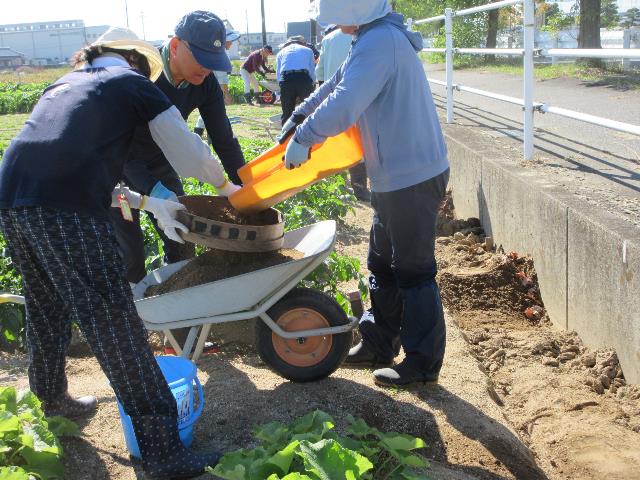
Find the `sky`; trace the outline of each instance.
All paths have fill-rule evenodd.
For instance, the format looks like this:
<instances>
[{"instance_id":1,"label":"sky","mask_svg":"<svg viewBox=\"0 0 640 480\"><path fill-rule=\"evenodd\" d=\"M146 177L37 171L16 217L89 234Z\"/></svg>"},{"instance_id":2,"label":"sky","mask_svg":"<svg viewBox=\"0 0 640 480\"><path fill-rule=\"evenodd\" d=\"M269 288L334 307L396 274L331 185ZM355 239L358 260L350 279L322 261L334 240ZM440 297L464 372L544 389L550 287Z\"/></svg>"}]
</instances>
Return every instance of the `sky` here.
<instances>
[{"instance_id":1,"label":"sky","mask_svg":"<svg viewBox=\"0 0 640 480\"><path fill-rule=\"evenodd\" d=\"M247 29L247 16L250 32L261 32L261 15L260 0L211 0L207 1L191 0L166 1L150 0L113 0L109 2L93 0L30 0L26 1L3 1L0 24L77 19L84 20L86 26L101 25L126 26L125 4L128 10L129 26L142 38L144 17L144 35L148 41L162 39L173 33L173 28L182 15L190 11L202 9L211 11L222 18L227 18L236 29L244 33ZM298 21L308 19L309 0L265 0L266 25L267 31L284 32L286 21Z\"/></svg>"}]
</instances>

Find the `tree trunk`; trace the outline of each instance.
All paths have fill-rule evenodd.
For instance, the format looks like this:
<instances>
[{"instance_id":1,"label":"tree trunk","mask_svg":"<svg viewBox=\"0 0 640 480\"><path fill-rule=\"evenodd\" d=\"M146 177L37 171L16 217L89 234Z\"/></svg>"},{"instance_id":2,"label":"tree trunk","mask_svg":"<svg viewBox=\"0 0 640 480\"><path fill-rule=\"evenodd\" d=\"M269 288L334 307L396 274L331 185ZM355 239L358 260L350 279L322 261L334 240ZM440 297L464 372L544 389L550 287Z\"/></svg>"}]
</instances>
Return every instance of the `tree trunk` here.
<instances>
[{"instance_id":1,"label":"tree trunk","mask_svg":"<svg viewBox=\"0 0 640 480\"><path fill-rule=\"evenodd\" d=\"M486 42L486 48L496 48L497 44L498 21L499 19L499 10L493 10L489 12L488 21L488 26ZM485 61L489 63L494 63L496 58L495 55L485 55Z\"/></svg>"},{"instance_id":2,"label":"tree trunk","mask_svg":"<svg viewBox=\"0 0 640 480\"><path fill-rule=\"evenodd\" d=\"M580 20L578 42L578 48L596 49L601 48L600 28L601 0L580 0ZM593 66L602 66L603 62L599 59L579 59L579 63L586 63Z\"/></svg>"}]
</instances>

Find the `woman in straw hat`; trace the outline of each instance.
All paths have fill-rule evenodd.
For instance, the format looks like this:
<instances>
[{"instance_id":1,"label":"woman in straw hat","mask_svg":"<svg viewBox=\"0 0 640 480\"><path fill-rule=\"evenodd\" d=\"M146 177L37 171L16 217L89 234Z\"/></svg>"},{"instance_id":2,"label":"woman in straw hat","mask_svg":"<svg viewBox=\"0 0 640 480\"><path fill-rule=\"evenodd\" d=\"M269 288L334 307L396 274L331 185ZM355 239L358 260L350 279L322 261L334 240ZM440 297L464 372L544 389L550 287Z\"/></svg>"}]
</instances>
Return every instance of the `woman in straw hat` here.
<instances>
[{"instance_id":1,"label":"woman in straw hat","mask_svg":"<svg viewBox=\"0 0 640 480\"><path fill-rule=\"evenodd\" d=\"M197 135L190 133L179 112L151 81L162 71L162 61L156 49L126 29L112 29L94 43L75 54L75 70L47 87L25 126L9 146L0 167L0 230L5 238L9 252L23 279L26 304L30 388L41 398L45 414L75 417L91 414L97 407L96 397L73 398L67 391L65 360L73 321L79 326L127 414L131 416L146 473L159 478L188 477L201 473L207 465L216 464L219 454L195 454L183 446L178 436L176 403L148 344L146 331L136 311L108 215L110 206L119 204L126 219L134 207L152 213L169 238L182 241L176 230L187 230L174 219L177 211L185 208L179 203L144 196L117 186L136 126L147 125L154 139L178 173L210 183L227 195L237 188L226 181L220 165Z\"/></svg>"}]
</instances>

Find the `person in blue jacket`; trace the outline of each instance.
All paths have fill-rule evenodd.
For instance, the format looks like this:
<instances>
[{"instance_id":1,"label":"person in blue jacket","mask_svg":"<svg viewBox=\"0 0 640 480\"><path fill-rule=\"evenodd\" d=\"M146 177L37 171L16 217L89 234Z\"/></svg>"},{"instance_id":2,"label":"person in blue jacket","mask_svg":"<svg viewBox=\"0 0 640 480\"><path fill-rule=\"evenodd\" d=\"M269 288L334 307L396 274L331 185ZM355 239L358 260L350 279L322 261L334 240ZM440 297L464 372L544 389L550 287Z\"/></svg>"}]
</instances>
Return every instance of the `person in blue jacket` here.
<instances>
[{"instance_id":1,"label":"person in blue jacket","mask_svg":"<svg viewBox=\"0 0 640 480\"><path fill-rule=\"evenodd\" d=\"M400 386L437 381L445 351L445 324L439 289L436 282L435 235L437 211L445 193L449 172L446 147L425 72L417 54L423 48L420 33L410 32L404 24L402 16L393 12L387 0L318 0L318 22L338 24L344 33L353 34L355 38L350 55L338 72L302 104L283 128L281 139L293 135L286 149L285 162L288 168L298 167L309 158L312 146L340 133L356 123L361 133L366 168L371 180L373 216L368 257L372 308L361 320L359 326L363 341L349 351L346 362L351 365L380 368L374 371L375 383L385 386ZM393 359L399 352L400 342L406 357L393 367Z\"/></svg>"}]
</instances>

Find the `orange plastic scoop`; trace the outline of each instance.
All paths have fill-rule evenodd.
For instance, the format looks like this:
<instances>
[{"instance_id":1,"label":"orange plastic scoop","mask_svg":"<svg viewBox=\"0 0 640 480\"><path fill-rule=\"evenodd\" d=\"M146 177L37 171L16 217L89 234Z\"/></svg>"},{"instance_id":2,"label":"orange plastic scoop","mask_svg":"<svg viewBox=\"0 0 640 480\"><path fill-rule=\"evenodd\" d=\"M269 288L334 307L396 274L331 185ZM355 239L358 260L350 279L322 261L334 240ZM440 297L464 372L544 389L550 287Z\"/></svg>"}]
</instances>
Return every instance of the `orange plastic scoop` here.
<instances>
[{"instance_id":1,"label":"orange plastic scoop","mask_svg":"<svg viewBox=\"0 0 640 480\"><path fill-rule=\"evenodd\" d=\"M346 131L334 137L328 138L324 143L313 146L310 159L300 167L290 170L286 169L283 159L288 141L283 145L278 144L238 170L239 175L244 186L229 197L230 203L238 210L244 213L249 213L264 210L302 190L306 187L326 177L351 167L358 163L362 159L363 154L359 131L355 125Z\"/></svg>"}]
</instances>

